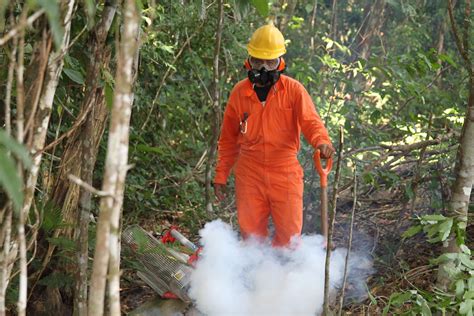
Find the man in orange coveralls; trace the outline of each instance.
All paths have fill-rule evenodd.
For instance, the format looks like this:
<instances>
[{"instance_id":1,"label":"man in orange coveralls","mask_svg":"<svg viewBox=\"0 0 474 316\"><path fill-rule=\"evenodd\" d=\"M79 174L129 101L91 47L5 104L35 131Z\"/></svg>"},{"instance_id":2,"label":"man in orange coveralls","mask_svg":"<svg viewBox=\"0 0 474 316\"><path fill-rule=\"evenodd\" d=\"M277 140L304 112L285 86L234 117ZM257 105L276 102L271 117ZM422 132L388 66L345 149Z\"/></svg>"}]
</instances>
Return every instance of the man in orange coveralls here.
<instances>
[{"instance_id":1,"label":"man in orange coveralls","mask_svg":"<svg viewBox=\"0 0 474 316\"><path fill-rule=\"evenodd\" d=\"M214 181L215 194L219 202L225 198L226 182L231 170L234 166L237 209L239 226L243 237L255 236L262 239L268 236L268 220L271 215L275 228L275 233L272 244L276 246L287 246L291 238L301 234L303 218L303 171L297 159L297 153L300 147L300 131L312 146L320 151L322 158L329 158L334 152L330 139L322 121L316 111L310 96L302 85L296 80L281 74L285 67L282 55L286 53L283 34L272 24L268 24L256 30L247 46L249 56L245 63L249 76L235 85L230 95L224 116L218 147L218 159Z\"/></svg>"}]
</instances>

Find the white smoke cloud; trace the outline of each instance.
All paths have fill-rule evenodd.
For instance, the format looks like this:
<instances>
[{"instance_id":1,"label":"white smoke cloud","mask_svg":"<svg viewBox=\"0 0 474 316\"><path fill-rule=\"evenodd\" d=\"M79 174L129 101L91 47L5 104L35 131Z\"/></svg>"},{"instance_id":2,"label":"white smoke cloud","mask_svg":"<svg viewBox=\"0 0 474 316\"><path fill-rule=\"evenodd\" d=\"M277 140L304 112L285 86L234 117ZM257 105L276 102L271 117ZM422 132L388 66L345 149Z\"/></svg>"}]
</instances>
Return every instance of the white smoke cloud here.
<instances>
[{"instance_id":1,"label":"white smoke cloud","mask_svg":"<svg viewBox=\"0 0 474 316\"><path fill-rule=\"evenodd\" d=\"M297 246L283 249L272 248L270 244L254 241L240 241L236 232L232 231L230 226L218 220L207 224L200 232L203 249L195 270L191 277L190 297L194 300L198 309L207 316L238 315L252 316L277 315L314 315L321 312L324 298L324 285L325 253L322 236L303 236ZM342 283L345 255L346 251L342 249L336 249L331 256L330 281L332 290Z\"/></svg>"}]
</instances>

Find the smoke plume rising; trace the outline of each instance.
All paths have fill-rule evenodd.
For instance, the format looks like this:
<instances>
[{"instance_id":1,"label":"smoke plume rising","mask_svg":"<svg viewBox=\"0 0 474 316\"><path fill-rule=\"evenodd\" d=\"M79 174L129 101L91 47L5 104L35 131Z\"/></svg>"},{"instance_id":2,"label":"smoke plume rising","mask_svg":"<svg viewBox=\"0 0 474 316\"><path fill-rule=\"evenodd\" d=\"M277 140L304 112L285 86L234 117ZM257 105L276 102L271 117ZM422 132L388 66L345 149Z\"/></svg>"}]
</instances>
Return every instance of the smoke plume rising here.
<instances>
[{"instance_id":1,"label":"smoke plume rising","mask_svg":"<svg viewBox=\"0 0 474 316\"><path fill-rule=\"evenodd\" d=\"M324 297L324 285L325 253L322 236L303 236L297 245L283 249L272 248L269 243L264 243L253 240L241 241L230 226L218 220L207 224L200 232L203 249L195 271L191 277L190 295L201 312L209 316L236 315L255 316L272 315L314 315L321 313ZM342 283L345 255L346 251L342 249L336 249L331 255L330 281L331 289L335 289ZM352 253L352 262L358 260Z\"/></svg>"}]
</instances>

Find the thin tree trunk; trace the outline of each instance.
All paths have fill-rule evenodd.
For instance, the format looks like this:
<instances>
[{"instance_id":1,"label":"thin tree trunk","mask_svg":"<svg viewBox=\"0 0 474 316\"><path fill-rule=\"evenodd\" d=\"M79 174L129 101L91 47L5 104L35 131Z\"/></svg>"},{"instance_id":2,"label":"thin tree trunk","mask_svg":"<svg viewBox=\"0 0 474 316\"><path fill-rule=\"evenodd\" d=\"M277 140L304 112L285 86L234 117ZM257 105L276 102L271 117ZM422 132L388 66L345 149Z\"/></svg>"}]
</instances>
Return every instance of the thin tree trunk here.
<instances>
[{"instance_id":1,"label":"thin tree trunk","mask_svg":"<svg viewBox=\"0 0 474 316\"><path fill-rule=\"evenodd\" d=\"M100 141L101 136L95 135L96 131L103 131L103 128L94 128L94 119L96 115L106 111L105 103L103 98L99 98L99 94L103 94L103 89L98 89L98 78L100 78L100 73L101 67L109 62L110 54L105 47L106 39L116 11L116 3L106 2L102 15L101 21L97 24L92 34L92 41L89 42L93 57L87 71L86 89L87 89L85 100L81 107L84 111L90 104L92 108L88 115L84 126L82 126L79 139L82 139L82 157L78 158L82 161L81 179L88 184L92 186L93 172L97 154L97 146ZM76 290L74 300L74 315L87 316L88 264L88 232L91 203L91 192L82 188L80 192L79 209L76 213L77 223L75 233L75 239L78 246L77 261ZM103 127L105 124L105 120L101 120Z\"/></svg>"},{"instance_id":2,"label":"thin tree trunk","mask_svg":"<svg viewBox=\"0 0 474 316\"><path fill-rule=\"evenodd\" d=\"M333 188L333 192L331 209L329 215L329 221L327 241L326 249L325 266L324 298L323 305L323 315L329 316L329 302L330 280L330 266L332 249L333 235L336 214L338 194L338 189L340 177L340 173L343 156L344 144L344 130L342 126L340 126L339 131L339 137L338 158L336 166L336 171Z\"/></svg>"},{"instance_id":3,"label":"thin tree trunk","mask_svg":"<svg viewBox=\"0 0 474 316\"><path fill-rule=\"evenodd\" d=\"M313 52L315 49L315 27L317 12L318 0L314 0L313 10L312 14L311 23L311 30L310 28L311 38L310 47Z\"/></svg>"},{"instance_id":4,"label":"thin tree trunk","mask_svg":"<svg viewBox=\"0 0 474 316\"><path fill-rule=\"evenodd\" d=\"M90 290L89 303L89 315L104 315L104 299L106 280L109 275L109 298L111 315L120 315L119 278L120 251L119 242L120 230L119 226L125 180L127 170L129 129L133 95L132 89L133 81L133 66L138 48L137 36L139 27L139 14L134 0L125 0L122 12L124 19L123 32L118 51L118 58L114 99L114 105L112 110L105 171L102 190L110 195L101 198L100 213L97 228L97 236Z\"/></svg>"},{"instance_id":5,"label":"thin tree trunk","mask_svg":"<svg viewBox=\"0 0 474 316\"><path fill-rule=\"evenodd\" d=\"M37 180L42 154L34 155L37 152L41 151L44 145L55 93L58 82L59 76L62 70L63 64L63 60L69 41L71 21L75 0L69 0L64 18L64 35L61 46L57 51L51 54L48 62L46 79L43 88L43 92L40 99L39 108L35 122L36 127L32 145L31 152L34 156L32 167L27 179L23 212L27 213L31 206L34 194L34 190Z\"/></svg>"},{"instance_id":6,"label":"thin tree trunk","mask_svg":"<svg viewBox=\"0 0 474 316\"><path fill-rule=\"evenodd\" d=\"M223 27L224 11L223 0L218 0L218 21L216 31L216 38L214 50L213 77L213 101L212 110L213 116L211 120L211 133L212 131L211 139L206 167L206 210L211 213L213 210L212 200L213 202L211 185L212 179L211 171L214 163L220 127L221 114L220 101L219 76L219 59Z\"/></svg>"},{"instance_id":7,"label":"thin tree trunk","mask_svg":"<svg viewBox=\"0 0 474 316\"><path fill-rule=\"evenodd\" d=\"M16 107L16 138L19 143L23 143L24 133L24 68L24 58L25 36L25 29L24 27L19 31L18 56L16 74L17 74L16 79L17 96L16 97L17 102ZM24 23L25 25L28 12L28 4L24 4L23 10L21 14L19 23L23 25Z\"/></svg>"},{"instance_id":8,"label":"thin tree trunk","mask_svg":"<svg viewBox=\"0 0 474 316\"><path fill-rule=\"evenodd\" d=\"M64 56L68 46L69 41L72 16L75 0L70 0L66 2L63 22L64 28L64 36L60 46L55 53L51 54L48 62L46 79L44 85L43 91L39 103L39 111L35 120L37 128L34 131L31 153L34 154L43 148L45 141L55 93L58 84L59 76L62 70ZM26 242L24 236L24 222L32 204L34 196L42 155L40 154L34 157L31 169L27 177L24 204L19 216L18 230L20 249L20 280L18 306L18 315L25 315L26 311L27 287L26 254Z\"/></svg>"},{"instance_id":9,"label":"thin tree trunk","mask_svg":"<svg viewBox=\"0 0 474 316\"><path fill-rule=\"evenodd\" d=\"M455 176L455 181L452 187L452 197L448 204L447 216L454 217L459 223L465 223L464 231L468 223L468 211L472 189L474 182L474 77L472 63L469 54L469 25L471 10L471 0L465 0L465 12L463 30L463 39L460 35L454 19L452 0L448 0L448 11L454 36L458 50L465 64L465 68L469 75L468 88L469 93L466 113L461 135L456 159ZM445 269L455 263L449 261L438 268L438 286L444 289L448 289L452 281ZM445 253L460 253L454 233L452 232L448 245L444 250Z\"/></svg>"},{"instance_id":10,"label":"thin tree trunk","mask_svg":"<svg viewBox=\"0 0 474 316\"><path fill-rule=\"evenodd\" d=\"M0 245L1 249L0 258L0 316L6 315L6 291L8 286L11 270L17 254L16 252L11 252L12 243L11 245L12 221L12 207L8 202L0 214L0 222L2 223L0 231ZM16 65L16 56L18 41L16 36L13 41L11 56L8 69L8 73L5 97L5 130L8 135L11 135L11 95L14 77L14 73ZM10 26L14 26L14 20L13 9L10 16ZM6 213L4 218L4 212ZM13 259L11 256L13 254Z\"/></svg>"},{"instance_id":11,"label":"thin tree trunk","mask_svg":"<svg viewBox=\"0 0 474 316\"><path fill-rule=\"evenodd\" d=\"M9 64L7 79L5 98L5 129L8 134L11 135L11 95L14 76L14 72L16 65L16 55L18 42L17 44L17 38L15 37L13 41L11 57ZM10 23L13 27L14 23L13 11L10 17Z\"/></svg>"},{"instance_id":12,"label":"thin tree trunk","mask_svg":"<svg viewBox=\"0 0 474 316\"><path fill-rule=\"evenodd\" d=\"M337 41L337 0L333 0L332 3L332 11L331 26L330 37L333 41Z\"/></svg>"},{"instance_id":13,"label":"thin tree trunk","mask_svg":"<svg viewBox=\"0 0 474 316\"><path fill-rule=\"evenodd\" d=\"M384 16L386 0L376 0L371 6L367 6L368 8L368 20L360 34L360 38L357 49L359 53L360 58L367 60L370 56L373 38L379 34L384 22Z\"/></svg>"},{"instance_id":14,"label":"thin tree trunk","mask_svg":"<svg viewBox=\"0 0 474 316\"><path fill-rule=\"evenodd\" d=\"M11 205L7 205L6 213L1 230L3 239L0 245L2 245L2 251L0 255L0 316L6 315L5 302L6 304L6 291L10 280L10 276L18 251L18 243L11 243L12 225L12 209Z\"/></svg>"}]
</instances>

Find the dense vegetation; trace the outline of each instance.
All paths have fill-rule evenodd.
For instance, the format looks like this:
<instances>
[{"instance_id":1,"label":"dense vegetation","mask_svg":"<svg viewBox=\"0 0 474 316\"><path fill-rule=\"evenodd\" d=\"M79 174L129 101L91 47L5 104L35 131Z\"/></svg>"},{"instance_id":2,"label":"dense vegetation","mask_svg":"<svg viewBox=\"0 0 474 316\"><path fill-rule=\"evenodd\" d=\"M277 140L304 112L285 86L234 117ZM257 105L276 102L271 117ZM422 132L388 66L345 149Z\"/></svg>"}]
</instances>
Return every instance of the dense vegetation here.
<instances>
[{"instance_id":1,"label":"dense vegetation","mask_svg":"<svg viewBox=\"0 0 474 316\"><path fill-rule=\"evenodd\" d=\"M135 83L129 137L128 171L123 194L122 226L139 224L157 233L170 224L177 224L192 237L209 220L220 217L235 222L233 195L220 205L208 199L209 173L214 163L216 131L231 88L247 75L242 66L247 54L245 46L252 32L271 18L287 38L286 73L304 84L326 124L336 147L340 125L345 135L335 233L336 244L345 245L354 171L358 177L356 229L368 238L371 250L377 272L368 284L367 299L346 307L357 312L430 315L438 311L472 316L474 303L474 273L472 225L474 168L474 103L472 7L469 0L451 1L344 0L284 1L211 1L105 1L43 0L23 1L0 1L0 76L1 80L0 191L1 252L0 315L15 310L15 305L27 292L28 308L33 314L47 311L46 306L55 305L57 314L78 308L78 278L74 276L79 248L90 258L94 255L97 221L88 222L90 209L92 218L98 218L108 191L102 185L107 166L108 143L113 137L109 124L111 113L119 112L116 98L121 77L120 46L128 38L122 34L130 21L122 7L138 5L139 14L138 46L129 75ZM303 140L299 158L305 170L305 232L316 232L319 182L311 160L313 149ZM69 178L70 173L97 188L91 198L82 187ZM459 203L458 184L462 177L465 200ZM81 242L84 232L89 232L85 250ZM422 256L415 256L408 250L417 246ZM223 12L222 28L218 28L221 8ZM18 303L18 313L22 314L24 306ZM121 267L127 271L129 264L126 260ZM82 278L92 271L92 265Z\"/></svg>"}]
</instances>

